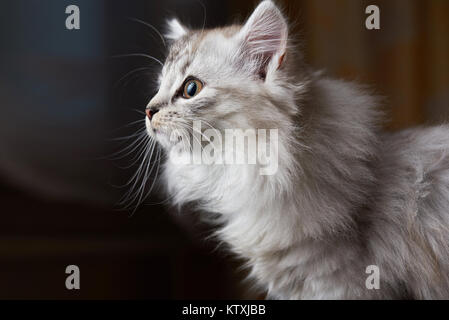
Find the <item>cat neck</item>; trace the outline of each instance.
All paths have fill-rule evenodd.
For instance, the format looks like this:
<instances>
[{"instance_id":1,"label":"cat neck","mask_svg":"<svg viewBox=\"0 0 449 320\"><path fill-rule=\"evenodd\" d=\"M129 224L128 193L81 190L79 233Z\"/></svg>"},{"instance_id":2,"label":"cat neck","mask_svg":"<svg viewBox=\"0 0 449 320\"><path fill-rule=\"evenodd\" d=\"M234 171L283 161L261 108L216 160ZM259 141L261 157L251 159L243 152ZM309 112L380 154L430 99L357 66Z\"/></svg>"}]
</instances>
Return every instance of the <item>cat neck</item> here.
<instances>
[{"instance_id":1,"label":"cat neck","mask_svg":"<svg viewBox=\"0 0 449 320\"><path fill-rule=\"evenodd\" d=\"M224 227L218 230L219 236L231 245L235 250L246 256L284 249L312 239L329 239L342 234L347 238L356 237L360 215L369 205L370 197L376 185L375 175L373 169L377 160L379 112L376 99L351 83L324 78L318 78L311 82L309 96L298 105L301 116L297 120L301 129L296 134L297 144L290 139L282 139L284 132L280 131L280 142L285 147L280 149L279 171L274 176L260 176L246 168L240 168L240 172L224 175L225 181L230 181L228 197L223 197L229 206L224 203L214 212L221 212L225 219ZM295 161L285 161L293 155ZM232 176L239 177L233 181Z\"/></svg>"},{"instance_id":2,"label":"cat neck","mask_svg":"<svg viewBox=\"0 0 449 320\"><path fill-rule=\"evenodd\" d=\"M279 168L276 174L271 176L260 175L257 166L233 165L228 166L195 165L175 166L168 162L165 174L168 190L176 204L195 202L205 211L215 213L216 221L220 226L216 235L233 246L234 251L246 256L288 248L308 239L329 238L336 234L349 235L356 232L358 215L365 208L375 183L372 167L377 155L377 138L376 127L379 113L375 110L376 101L362 90L349 83L323 78L318 78L311 82L308 98L296 106L301 111L298 120L300 131L288 132L280 128Z\"/></svg>"}]
</instances>

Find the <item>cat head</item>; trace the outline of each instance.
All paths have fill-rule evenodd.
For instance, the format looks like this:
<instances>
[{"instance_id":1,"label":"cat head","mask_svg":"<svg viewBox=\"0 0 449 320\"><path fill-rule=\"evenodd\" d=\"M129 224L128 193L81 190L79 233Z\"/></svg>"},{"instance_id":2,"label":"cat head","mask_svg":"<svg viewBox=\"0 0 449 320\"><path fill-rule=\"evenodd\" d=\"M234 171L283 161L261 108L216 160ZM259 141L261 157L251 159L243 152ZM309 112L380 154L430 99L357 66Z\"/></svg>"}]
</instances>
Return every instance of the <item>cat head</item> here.
<instances>
[{"instance_id":1,"label":"cat head","mask_svg":"<svg viewBox=\"0 0 449 320\"><path fill-rule=\"evenodd\" d=\"M219 130L230 129L272 129L292 124L290 118L298 112L294 102L295 98L293 83L289 77L289 71L297 57L295 52L289 46L287 21L276 5L271 1L262 1L244 24L208 30L190 30L175 19L169 20L166 37L170 43L170 49L159 78L159 89L146 108L146 123L148 134L166 148L170 148L189 136L193 121L201 121L203 129L214 128ZM181 132L175 139L172 134L174 129Z\"/></svg>"}]
</instances>

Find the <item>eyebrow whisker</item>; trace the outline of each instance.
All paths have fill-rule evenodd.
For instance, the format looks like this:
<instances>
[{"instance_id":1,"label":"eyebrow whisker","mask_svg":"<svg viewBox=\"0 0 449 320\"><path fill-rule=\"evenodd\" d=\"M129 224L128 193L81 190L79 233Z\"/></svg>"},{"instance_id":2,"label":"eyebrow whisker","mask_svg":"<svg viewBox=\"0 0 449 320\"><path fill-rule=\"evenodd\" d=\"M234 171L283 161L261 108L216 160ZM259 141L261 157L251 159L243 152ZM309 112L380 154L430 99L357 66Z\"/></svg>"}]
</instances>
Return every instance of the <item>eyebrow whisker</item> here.
<instances>
[{"instance_id":1,"label":"eyebrow whisker","mask_svg":"<svg viewBox=\"0 0 449 320\"><path fill-rule=\"evenodd\" d=\"M160 64L161 68L162 67L164 66L162 62L158 59L152 56L146 54L140 53L133 53L129 54L124 54L116 55L112 56L112 58L116 58L133 57L144 57L152 60Z\"/></svg>"},{"instance_id":2,"label":"eyebrow whisker","mask_svg":"<svg viewBox=\"0 0 449 320\"><path fill-rule=\"evenodd\" d=\"M157 28L150 24L142 20L136 18L128 17L127 19L131 20L132 21L140 23L148 27L154 31L160 38L165 48L167 48L166 43L164 38Z\"/></svg>"}]
</instances>

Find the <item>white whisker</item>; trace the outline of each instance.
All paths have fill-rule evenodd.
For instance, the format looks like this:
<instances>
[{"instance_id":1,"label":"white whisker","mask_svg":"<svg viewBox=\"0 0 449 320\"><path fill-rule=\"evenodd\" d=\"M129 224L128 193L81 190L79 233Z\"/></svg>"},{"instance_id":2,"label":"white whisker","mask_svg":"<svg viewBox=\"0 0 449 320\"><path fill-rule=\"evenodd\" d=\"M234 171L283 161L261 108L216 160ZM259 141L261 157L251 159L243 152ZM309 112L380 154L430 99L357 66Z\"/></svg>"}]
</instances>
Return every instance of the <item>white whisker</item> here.
<instances>
[{"instance_id":1,"label":"white whisker","mask_svg":"<svg viewBox=\"0 0 449 320\"><path fill-rule=\"evenodd\" d=\"M164 38L157 28L150 24L142 20L136 18L128 17L129 20L140 23L148 27L153 30L153 31L157 33L157 34L160 38L165 48L166 48L166 43Z\"/></svg>"},{"instance_id":2,"label":"white whisker","mask_svg":"<svg viewBox=\"0 0 449 320\"><path fill-rule=\"evenodd\" d=\"M133 57L144 57L154 61L160 64L161 67L163 67L163 63L161 61L154 57L146 54L140 53L132 53L130 54L124 54L116 55L112 56L112 58L116 58Z\"/></svg>"}]
</instances>

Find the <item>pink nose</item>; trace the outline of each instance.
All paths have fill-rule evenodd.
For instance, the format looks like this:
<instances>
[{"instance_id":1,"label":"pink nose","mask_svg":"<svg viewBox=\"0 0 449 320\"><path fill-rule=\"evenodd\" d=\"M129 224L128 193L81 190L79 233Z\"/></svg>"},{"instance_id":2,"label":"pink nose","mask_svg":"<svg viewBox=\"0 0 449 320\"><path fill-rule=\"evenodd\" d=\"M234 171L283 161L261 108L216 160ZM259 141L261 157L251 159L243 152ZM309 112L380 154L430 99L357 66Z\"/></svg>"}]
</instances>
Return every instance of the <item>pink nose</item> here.
<instances>
[{"instance_id":1,"label":"pink nose","mask_svg":"<svg viewBox=\"0 0 449 320\"><path fill-rule=\"evenodd\" d=\"M155 109L147 108L145 111L147 116L149 119L150 120L151 120L155 113L156 114L159 110L160 109Z\"/></svg>"}]
</instances>

